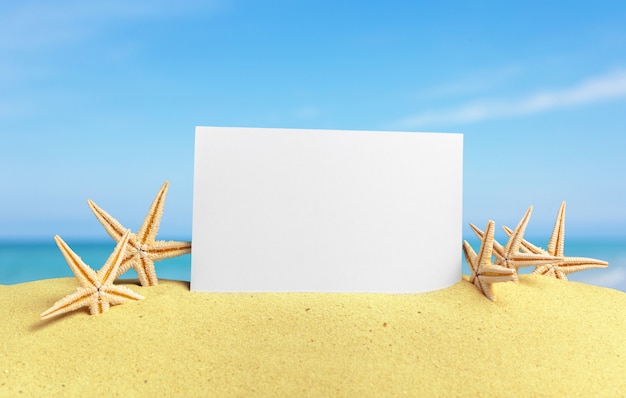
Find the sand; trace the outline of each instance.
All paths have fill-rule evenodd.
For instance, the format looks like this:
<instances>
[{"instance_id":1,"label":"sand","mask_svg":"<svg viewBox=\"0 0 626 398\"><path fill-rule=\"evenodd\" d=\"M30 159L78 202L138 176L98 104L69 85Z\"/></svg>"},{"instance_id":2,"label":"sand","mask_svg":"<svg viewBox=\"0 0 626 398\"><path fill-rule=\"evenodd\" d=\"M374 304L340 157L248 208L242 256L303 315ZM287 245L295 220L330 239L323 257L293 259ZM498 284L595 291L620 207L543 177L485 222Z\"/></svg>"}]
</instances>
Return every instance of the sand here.
<instances>
[{"instance_id":1,"label":"sand","mask_svg":"<svg viewBox=\"0 0 626 398\"><path fill-rule=\"evenodd\" d=\"M519 284L496 284L497 303L488 302L466 279L444 290L410 295L354 294L223 294L190 292L187 282L163 281L154 288L125 283L146 299L117 306L102 315L90 316L85 308L49 321L39 321L39 314L77 287L74 278L53 279L0 287L0 396L196 396L346 397L365 396L626 396L626 294L615 290L523 274Z\"/></svg>"}]
</instances>

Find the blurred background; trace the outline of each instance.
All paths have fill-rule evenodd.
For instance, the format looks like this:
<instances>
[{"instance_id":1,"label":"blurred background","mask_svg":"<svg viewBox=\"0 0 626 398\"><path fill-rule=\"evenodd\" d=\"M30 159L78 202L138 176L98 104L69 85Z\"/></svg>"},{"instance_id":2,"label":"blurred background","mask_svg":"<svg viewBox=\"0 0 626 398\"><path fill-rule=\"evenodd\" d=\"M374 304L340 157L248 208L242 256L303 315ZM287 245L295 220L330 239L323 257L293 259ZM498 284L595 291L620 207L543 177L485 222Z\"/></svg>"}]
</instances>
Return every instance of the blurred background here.
<instances>
[{"instance_id":1,"label":"blurred background","mask_svg":"<svg viewBox=\"0 0 626 398\"><path fill-rule=\"evenodd\" d=\"M82 249L98 268L113 245L85 203L89 197L131 229L137 230L159 186L168 179L170 186L159 239L191 240L194 129L196 125L455 132L464 133L464 237L478 245L467 225L471 222L482 228L491 219L497 222L496 239L507 240L499 226L515 226L529 205L535 209L527 231L528 239L545 248L561 201L567 200L566 255L597 257L610 262L609 269L579 273L572 278L626 291L626 2L620 1L441 1L228 1L3 1L0 5L0 284L72 274L51 239L57 233L73 247L86 246ZM162 262L159 277L188 278L189 256ZM36 245L49 248L38 254Z\"/></svg>"}]
</instances>

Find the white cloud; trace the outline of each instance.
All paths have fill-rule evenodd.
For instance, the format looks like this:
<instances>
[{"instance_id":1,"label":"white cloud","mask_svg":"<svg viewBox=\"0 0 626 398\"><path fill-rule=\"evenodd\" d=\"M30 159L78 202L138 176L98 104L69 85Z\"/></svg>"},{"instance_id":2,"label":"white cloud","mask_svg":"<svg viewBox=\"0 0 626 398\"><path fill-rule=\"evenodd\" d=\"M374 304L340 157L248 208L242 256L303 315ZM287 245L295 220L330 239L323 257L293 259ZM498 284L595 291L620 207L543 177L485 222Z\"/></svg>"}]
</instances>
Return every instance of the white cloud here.
<instances>
[{"instance_id":1,"label":"white cloud","mask_svg":"<svg viewBox=\"0 0 626 398\"><path fill-rule=\"evenodd\" d=\"M431 87L421 88L414 96L415 99L427 101L438 100L444 98L472 95L477 93L490 91L499 87L520 75L523 71L523 66L516 64L512 64L507 66L496 69L492 69L478 73L473 73L460 80L453 81Z\"/></svg>"},{"instance_id":2,"label":"white cloud","mask_svg":"<svg viewBox=\"0 0 626 398\"><path fill-rule=\"evenodd\" d=\"M626 97L626 70L620 70L608 74L588 79L570 87L559 90L542 90L518 99L503 99L477 100L458 107L434 111L425 111L404 118L396 124L404 128L413 128L427 126L442 123L468 123L504 117L515 116L538 113L554 109L586 104L622 97Z\"/></svg>"},{"instance_id":3,"label":"white cloud","mask_svg":"<svg viewBox=\"0 0 626 398\"><path fill-rule=\"evenodd\" d=\"M14 3L10 5L4 4L0 6L0 49L22 49L82 39L103 26L118 23L122 20L174 17L178 15L205 10L212 12L221 7L219 0L210 1L190 0L174 2L169 2L164 0L152 1L147 0L133 1L116 0L104 1L95 0L87 2L75 0L70 0L50 2L34 0Z\"/></svg>"}]
</instances>

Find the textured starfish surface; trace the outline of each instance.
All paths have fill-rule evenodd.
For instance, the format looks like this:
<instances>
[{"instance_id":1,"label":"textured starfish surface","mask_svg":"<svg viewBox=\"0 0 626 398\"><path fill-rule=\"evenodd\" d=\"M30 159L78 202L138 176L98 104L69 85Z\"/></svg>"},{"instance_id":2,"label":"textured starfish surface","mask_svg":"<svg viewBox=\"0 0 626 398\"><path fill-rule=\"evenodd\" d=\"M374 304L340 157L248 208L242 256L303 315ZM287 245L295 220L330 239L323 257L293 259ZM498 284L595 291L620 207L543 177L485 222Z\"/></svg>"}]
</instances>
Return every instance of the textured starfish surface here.
<instances>
[{"instance_id":1,"label":"textured starfish surface","mask_svg":"<svg viewBox=\"0 0 626 398\"><path fill-rule=\"evenodd\" d=\"M541 255L555 256L561 258L559 261L538 265L532 273L567 280L567 274L593 268L604 268L608 266L607 262L595 259L582 257L568 257L564 256L565 217L566 202L563 201L558 212L554 228L549 242L547 251L534 245L526 240L522 240L521 249L523 252ZM505 227L505 232L512 237L513 231Z\"/></svg>"},{"instance_id":2,"label":"textured starfish surface","mask_svg":"<svg viewBox=\"0 0 626 398\"><path fill-rule=\"evenodd\" d=\"M131 233L125 255L121 262L117 276L122 274L132 267L137 272L138 278L142 286L153 286L158 284L158 280L154 266L154 262L164 259L186 254L191 252L191 242L165 241L155 241L163 212L168 185L167 180L162 186L156 196L141 227L135 235ZM88 204L109 235L116 241L120 240L126 229L114 218L99 207L92 201L88 199Z\"/></svg>"},{"instance_id":3,"label":"textured starfish surface","mask_svg":"<svg viewBox=\"0 0 626 398\"><path fill-rule=\"evenodd\" d=\"M516 273L519 268L530 266L538 266L556 262L563 258L550 255L547 253L524 253L520 252L524 234L534 207L530 206L518 224L514 231L509 234L509 239L505 247L503 246L494 239L493 244L493 253L496 259L495 264L514 269ZM483 239L485 233L471 223L470 226L479 239Z\"/></svg>"},{"instance_id":4,"label":"textured starfish surface","mask_svg":"<svg viewBox=\"0 0 626 398\"><path fill-rule=\"evenodd\" d=\"M464 241L463 247L466 260L472 272L470 280L489 300L496 301L492 285L495 283L512 281L517 282L518 278L515 269L505 267L501 265L492 264L492 256L493 248L495 223L489 220L481 241L480 251L477 255L476 253L468 242Z\"/></svg>"},{"instance_id":5,"label":"textured starfish surface","mask_svg":"<svg viewBox=\"0 0 626 398\"><path fill-rule=\"evenodd\" d=\"M96 272L83 262L79 256L72 251L69 247L59 236L55 236L55 240L59 248L80 284L75 293L69 295L58 301L50 308L40 315L41 319L46 319L87 306L88 306L92 315L102 313L108 310L110 306L133 300L139 300L144 298L127 287L113 285L114 280L131 232L127 231L120 240L106 262L100 270Z\"/></svg>"}]
</instances>

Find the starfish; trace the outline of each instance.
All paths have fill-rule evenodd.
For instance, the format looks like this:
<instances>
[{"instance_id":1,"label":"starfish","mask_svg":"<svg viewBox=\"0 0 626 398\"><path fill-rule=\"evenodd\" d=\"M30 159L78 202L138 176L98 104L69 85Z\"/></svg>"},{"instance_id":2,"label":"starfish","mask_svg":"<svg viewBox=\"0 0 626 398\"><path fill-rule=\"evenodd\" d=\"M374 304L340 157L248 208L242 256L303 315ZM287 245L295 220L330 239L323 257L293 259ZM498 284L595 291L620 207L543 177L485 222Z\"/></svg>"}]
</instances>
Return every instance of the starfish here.
<instances>
[{"instance_id":1,"label":"starfish","mask_svg":"<svg viewBox=\"0 0 626 398\"><path fill-rule=\"evenodd\" d=\"M538 266L562 260L561 257L552 256L545 253L520 253L520 248L522 244L524 234L534 206L530 206L515 229L510 235L506 247L493 240L493 253L496 258L495 264L514 269L516 273L519 268L530 266ZM484 233L478 228L471 223L470 226L479 239L483 239Z\"/></svg>"},{"instance_id":2,"label":"starfish","mask_svg":"<svg viewBox=\"0 0 626 398\"><path fill-rule=\"evenodd\" d=\"M75 293L69 295L58 301L50 308L40 315L41 319L47 319L82 307L89 306L91 315L100 314L109 309L111 305L120 304L127 301L144 299L144 298L127 287L113 285L130 233L128 230L120 240L106 262L100 270L96 272L83 262L79 256L71 250L67 244L57 235L54 238L59 248L80 284Z\"/></svg>"},{"instance_id":3,"label":"starfish","mask_svg":"<svg viewBox=\"0 0 626 398\"><path fill-rule=\"evenodd\" d=\"M522 240L521 249L523 252L541 255L555 256L560 258L560 260L539 265L534 269L533 274L538 274L560 279L567 280L567 274L593 268L603 268L608 266L608 263L604 261L590 258L578 257L568 257L564 256L565 210L567 202L563 201L558 212L553 231L549 242L547 251L534 245L526 240ZM509 228L504 227L505 232L510 236L513 232Z\"/></svg>"},{"instance_id":4,"label":"starfish","mask_svg":"<svg viewBox=\"0 0 626 398\"><path fill-rule=\"evenodd\" d=\"M489 300L496 301L492 285L494 283L511 281L518 282L518 277L514 269L498 265L492 263L492 257L495 225L494 221L489 221L482 238L480 250L478 256L468 242L464 241L463 247L466 260L471 269L472 273L470 280Z\"/></svg>"},{"instance_id":5,"label":"starfish","mask_svg":"<svg viewBox=\"0 0 626 398\"><path fill-rule=\"evenodd\" d=\"M153 286L159 284L153 262L185 254L191 253L191 242L165 241L155 241L163 211L168 185L166 180L153 201L146 217L138 232L130 235L126 252L118 270L117 277L132 267L137 273L139 281L142 286ZM93 201L88 200L88 204L109 235L118 242L126 229L114 218L96 205Z\"/></svg>"}]
</instances>

